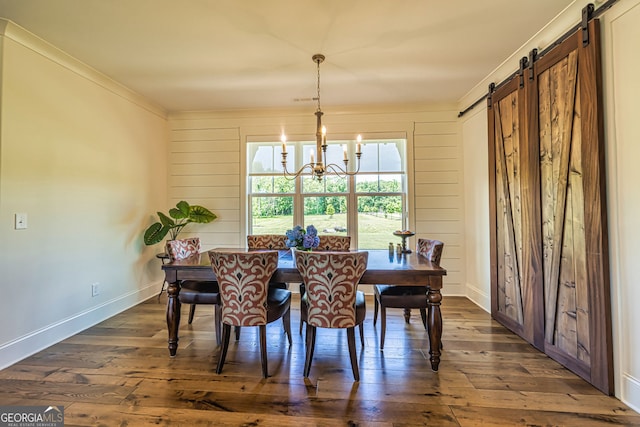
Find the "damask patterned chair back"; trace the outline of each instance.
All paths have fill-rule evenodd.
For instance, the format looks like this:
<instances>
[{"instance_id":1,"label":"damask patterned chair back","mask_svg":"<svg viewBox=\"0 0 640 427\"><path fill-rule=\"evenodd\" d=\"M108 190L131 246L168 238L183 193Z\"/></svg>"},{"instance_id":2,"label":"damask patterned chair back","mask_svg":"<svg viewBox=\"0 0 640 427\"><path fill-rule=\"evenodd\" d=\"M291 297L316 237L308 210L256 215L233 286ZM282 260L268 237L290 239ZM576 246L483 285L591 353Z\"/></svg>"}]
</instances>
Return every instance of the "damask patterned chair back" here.
<instances>
[{"instance_id":1,"label":"damask patterned chair back","mask_svg":"<svg viewBox=\"0 0 640 427\"><path fill-rule=\"evenodd\" d=\"M210 251L210 256L213 269L217 277L220 290L220 295L222 307L222 322L234 326L255 326L267 324L267 292L269 280L277 268L278 258L278 253L274 251L247 253L229 253Z\"/></svg>"},{"instance_id":2,"label":"damask patterned chair back","mask_svg":"<svg viewBox=\"0 0 640 427\"><path fill-rule=\"evenodd\" d=\"M286 239L286 235L270 234L264 235L247 235L247 245L248 249L252 250L259 249L264 249L283 250L288 249L285 243Z\"/></svg>"},{"instance_id":3,"label":"damask patterned chair back","mask_svg":"<svg viewBox=\"0 0 640 427\"><path fill-rule=\"evenodd\" d=\"M197 236L192 238L177 240L172 240L167 242L167 252L171 261L180 260L188 258L194 255L199 254L201 249L200 240Z\"/></svg>"},{"instance_id":4,"label":"damask patterned chair back","mask_svg":"<svg viewBox=\"0 0 640 427\"><path fill-rule=\"evenodd\" d=\"M443 251L444 243L438 240L434 240L421 238L417 240L416 248L418 253L422 254L426 257L433 263L440 266L440 262L441 256Z\"/></svg>"},{"instance_id":5,"label":"damask patterned chair back","mask_svg":"<svg viewBox=\"0 0 640 427\"><path fill-rule=\"evenodd\" d=\"M247 246L249 250L257 250L261 249L276 250L286 250L290 249L286 245L286 235L270 234L263 235L247 235ZM269 286L284 289L288 289L288 284L284 282L270 282Z\"/></svg>"},{"instance_id":6,"label":"damask patterned chair back","mask_svg":"<svg viewBox=\"0 0 640 427\"><path fill-rule=\"evenodd\" d=\"M326 251L350 251L351 236L326 235L319 235L320 242L317 250Z\"/></svg>"},{"instance_id":7,"label":"damask patterned chair back","mask_svg":"<svg viewBox=\"0 0 640 427\"><path fill-rule=\"evenodd\" d=\"M307 323L306 338L306 352L304 376L308 378L315 345L316 328L346 328L352 369L355 381L359 381L359 375L355 345L355 337L354 326L360 326L362 336L362 327L366 312L364 293L357 291L358 284L367 267L368 252L316 252L296 251L296 264L306 286L306 293L301 299L301 317L305 318Z\"/></svg>"}]
</instances>

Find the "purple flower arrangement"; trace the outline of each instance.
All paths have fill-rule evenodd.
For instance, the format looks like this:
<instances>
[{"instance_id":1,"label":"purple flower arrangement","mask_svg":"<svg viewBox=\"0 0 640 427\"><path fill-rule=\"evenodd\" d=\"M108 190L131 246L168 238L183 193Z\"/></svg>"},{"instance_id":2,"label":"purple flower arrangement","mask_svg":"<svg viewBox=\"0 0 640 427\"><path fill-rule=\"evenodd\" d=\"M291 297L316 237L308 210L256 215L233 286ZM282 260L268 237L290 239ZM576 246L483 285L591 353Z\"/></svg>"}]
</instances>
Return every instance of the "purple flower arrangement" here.
<instances>
[{"instance_id":1,"label":"purple flower arrangement","mask_svg":"<svg viewBox=\"0 0 640 427\"><path fill-rule=\"evenodd\" d=\"M287 247L294 247L299 250L305 250L309 251L319 246L319 238L317 234L317 229L312 225L307 226L306 231L301 225L296 225L293 229L287 230L286 235L287 238L286 243Z\"/></svg>"}]
</instances>

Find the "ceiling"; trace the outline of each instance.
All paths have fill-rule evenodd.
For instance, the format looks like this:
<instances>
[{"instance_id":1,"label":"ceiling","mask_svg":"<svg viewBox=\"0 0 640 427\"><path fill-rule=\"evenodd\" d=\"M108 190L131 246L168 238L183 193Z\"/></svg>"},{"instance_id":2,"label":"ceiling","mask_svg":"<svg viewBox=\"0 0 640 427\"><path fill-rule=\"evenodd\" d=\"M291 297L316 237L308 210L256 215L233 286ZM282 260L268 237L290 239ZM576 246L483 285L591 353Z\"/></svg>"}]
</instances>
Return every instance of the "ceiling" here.
<instances>
[{"instance_id":1,"label":"ceiling","mask_svg":"<svg viewBox=\"0 0 640 427\"><path fill-rule=\"evenodd\" d=\"M170 112L177 111L297 107L316 104L316 65L311 58L314 53L323 53L327 59L320 65L322 107L336 106L456 103L477 84L574 0L183 0L0 0L0 17L10 20Z\"/></svg>"}]
</instances>

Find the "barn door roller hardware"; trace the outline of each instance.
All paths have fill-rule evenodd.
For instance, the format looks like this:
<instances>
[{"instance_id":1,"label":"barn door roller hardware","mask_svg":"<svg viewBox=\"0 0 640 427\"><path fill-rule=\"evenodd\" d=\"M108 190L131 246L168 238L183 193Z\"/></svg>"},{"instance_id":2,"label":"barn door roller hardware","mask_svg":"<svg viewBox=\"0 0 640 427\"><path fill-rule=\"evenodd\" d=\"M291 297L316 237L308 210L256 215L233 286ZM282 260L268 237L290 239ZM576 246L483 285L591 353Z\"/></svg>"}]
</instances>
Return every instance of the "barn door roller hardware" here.
<instances>
[{"instance_id":1,"label":"barn door roller hardware","mask_svg":"<svg viewBox=\"0 0 640 427\"><path fill-rule=\"evenodd\" d=\"M530 51L529 56L529 62L528 60L529 66L529 80L534 80L534 63L538 58L537 59L538 50L535 48Z\"/></svg>"},{"instance_id":2,"label":"barn door roller hardware","mask_svg":"<svg viewBox=\"0 0 640 427\"><path fill-rule=\"evenodd\" d=\"M519 78L519 87L522 88L524 87L524 79L525 69L527 69L529 60L528 61L528 57L524 56L520 59Z\"/></svg>"},{"instance_id":3,"label":"barn door roller hardware","mask_svg":"<svg viewBox=\"0 0 640 427\"><path fill-rule=\"evenodd\" d=\"M491 82L488 87L487 104L489 109L493 108L492 107L492 96L494 92L496 87L495 83Z\"/></svg>"},{"instance_id":4,"label":"barn door roller hardware","mask_svg":"<svg viewBox=\"0 0 640 427\"><path fill-rule=\"evenodd\" d=\"M582 21L581 25L582 31L582 41L583 47L589 46L589 39L588 22L592 19L595 8L593 4L590 3L582 9Z\"/></svg>"}]
</instances>

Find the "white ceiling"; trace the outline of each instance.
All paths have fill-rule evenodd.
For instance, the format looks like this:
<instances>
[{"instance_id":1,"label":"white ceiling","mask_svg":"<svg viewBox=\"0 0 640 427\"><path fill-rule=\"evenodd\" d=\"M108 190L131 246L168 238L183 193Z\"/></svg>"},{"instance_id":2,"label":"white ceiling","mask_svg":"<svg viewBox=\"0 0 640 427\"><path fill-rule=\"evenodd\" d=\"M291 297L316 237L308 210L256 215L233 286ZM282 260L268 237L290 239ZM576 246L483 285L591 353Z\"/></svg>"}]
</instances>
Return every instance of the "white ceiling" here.
<instances>
[{"instance_id":1,"label":"white ceiling","mask_svg":"<svg viewBox=\"0 0 640 427\"><path fill-rule=\"evenodd\" d=\"M164 0L0 0L0 16L12 21L169 111L236 109L244 108L293 107L315 104L310 98L316 96L316 64L310 59L314 53L323 53L327 59L321 66L321 90L322 106L455 103L574 0Z\"/></svg>"}]
</instances>

